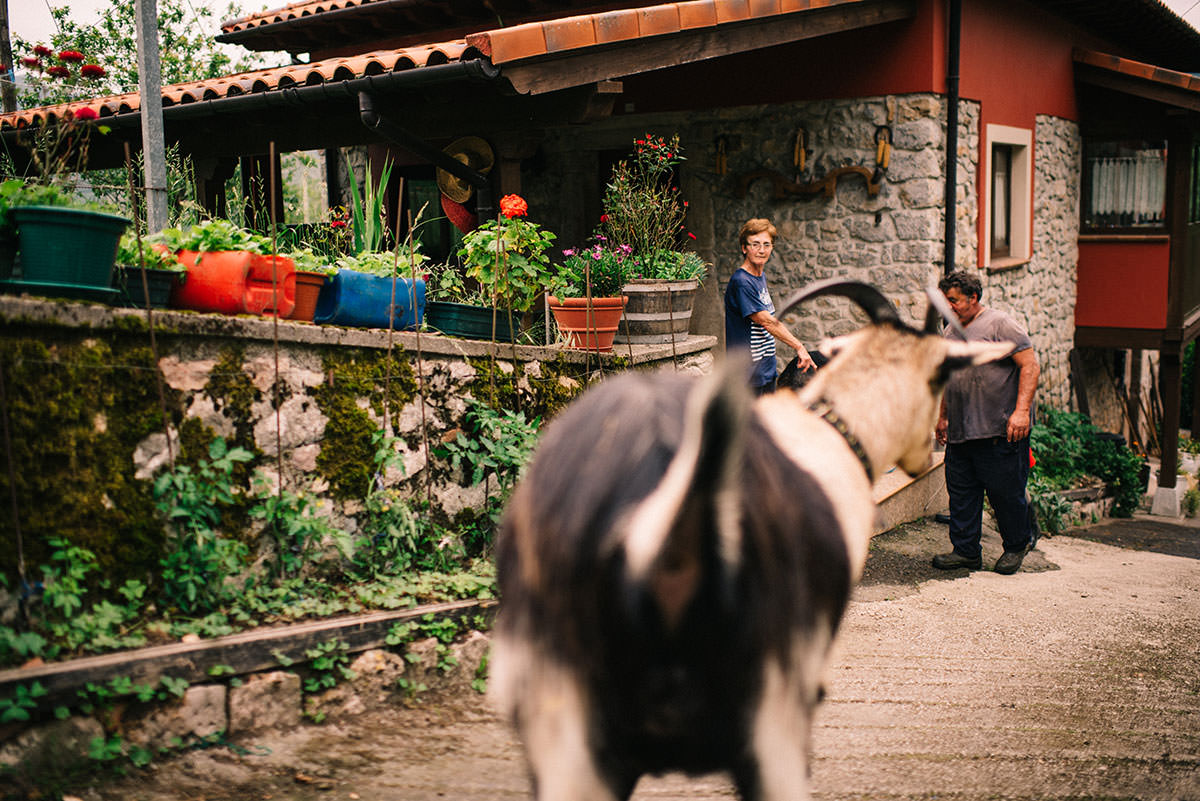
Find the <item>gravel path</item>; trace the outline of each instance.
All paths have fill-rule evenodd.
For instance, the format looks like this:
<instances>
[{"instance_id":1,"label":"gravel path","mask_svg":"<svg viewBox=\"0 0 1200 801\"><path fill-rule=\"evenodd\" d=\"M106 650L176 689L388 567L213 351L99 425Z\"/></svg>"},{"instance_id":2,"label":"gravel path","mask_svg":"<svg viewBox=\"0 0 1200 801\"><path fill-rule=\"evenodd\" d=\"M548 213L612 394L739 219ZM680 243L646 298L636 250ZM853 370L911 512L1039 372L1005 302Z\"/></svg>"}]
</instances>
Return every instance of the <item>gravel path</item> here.
<instances>
[{"instance_id":1,"label":"gravel path","mask_svg":"<svg viewBox=\"0 0 1200 801\"><path fill-rule=\"evenodd\" d=\"M1200 562L1197 558L1103 544L1120 540L1122 521L1109 521L1090 530L1043 540L1018 575L933 571L927 560L946 548L945 527L929 522L906 526L875 539L866 574L844 623L814 739L813 792L817 799L889 801L919 799L1200 800ZM418 801L529 798L518 743L473 693L428 699L419 707L375 710L358 717L240 744L255 750L240 756L224 748L193 752L161 763L143 774L76 792L85 801L332 799L359 801ZM733 798L732 787L721 777L643 779L634 799L661 801ZM1173 527L1178 546L1161 550L1191 553L1200 530ZM998 539L991 532L985 542L985 563L999 554Z\"/></svg>"}]
</instances>

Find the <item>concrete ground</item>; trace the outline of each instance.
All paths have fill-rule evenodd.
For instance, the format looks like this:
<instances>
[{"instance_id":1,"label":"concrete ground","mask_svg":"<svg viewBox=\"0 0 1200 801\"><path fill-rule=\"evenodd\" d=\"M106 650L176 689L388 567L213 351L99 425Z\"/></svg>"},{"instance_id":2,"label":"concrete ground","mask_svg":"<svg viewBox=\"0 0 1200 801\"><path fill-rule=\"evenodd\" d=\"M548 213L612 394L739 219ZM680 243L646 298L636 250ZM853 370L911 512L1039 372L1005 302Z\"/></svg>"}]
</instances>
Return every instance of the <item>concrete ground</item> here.
<instances>
[{"instance_id":1,"label":"concrete ground","mask_svg":"<svg viewBox=\"0 0 1200 801\"><path fill-rule=\"evenodd\" d=\"M945 527L928 520L906 525L874 539L866 573L843 625L814 737L813 796L819 799L888 801L1009 799L1198 801L1200 792L1200 530L1190 523L1140 517L1130 521L1113 520L1041 541L1018 574L933 570L928 559L948 548ZM261 799L383 801L522 799L529 798L518 742L475 694L429 699L417 708L398 707L239 744L244 753L212 748L165 761L146 773L75 792L84 801L194 799L210 801ZM732 798L733 790L722 777L643 779L634 796L639 801ZM984 544L988 568L1001 551L997 535L989 531Z\"/></svg>"}]
</instances>

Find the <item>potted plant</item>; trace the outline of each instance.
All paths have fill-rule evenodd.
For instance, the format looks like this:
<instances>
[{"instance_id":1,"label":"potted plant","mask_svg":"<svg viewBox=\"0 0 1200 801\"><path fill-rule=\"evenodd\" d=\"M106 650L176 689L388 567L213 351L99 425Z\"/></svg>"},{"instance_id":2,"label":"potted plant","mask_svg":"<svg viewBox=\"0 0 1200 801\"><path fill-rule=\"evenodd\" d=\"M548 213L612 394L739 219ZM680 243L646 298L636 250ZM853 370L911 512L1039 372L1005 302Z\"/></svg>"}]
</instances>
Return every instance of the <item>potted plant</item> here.
<instances>
[{"instance_id":1,"label":"potted plant","mask_svg":"<svg viewBox=\"0 0 1200 801\"><path fill-rule=\"evenodd\" d=\"M464 267L465 276L476 281L491 301L490 306L524 316L533 310L554 272L547 252L556 236L527 219L528 209L526 201L518 195L510 194L500 198L500 214L495 220L489 220L465 235L458 255Z\"/></svg>"},{"instance_id":2,"label":"potted plant","mask_svg":"<svg viewBox=\"0 0 1200 801\"><path fill-rule=\"evenodd\" d=\"M626 315L615 341L624 343L639 344L665 343L688 335L696 292L707 273L708 266L698 254L688 251L663 249L635 259L631 276L620 292L627 298Z\"/></svg>"},{"instance_id":3,"label":"potted plant","mask_svg":"<svg viewBox=\"0 0 1200 801\"><path fill-rule=\"evenodd\" d=\"M146 238L138 239L133 232L127 231L121 238L118 248L113 280L123 303L136 308L164 308L168 305L173 288L186 279L187 269L165 245L153 243Z\"/></svg>"},{"instance_id":4,"label":"potted plant","mask_svg":"<svg viewBox=\"0 0 1200 801\"><path fill-rule=\"evenodd\" d=\"M187 269L187 280L174 288L171 303L174 307L229 314L276 314L285 317L293 311L295 303L295 267L289 258L272 254L272 243L269 238L240 227L225 219L214 219L201 222L186 229L168 228L148 238L154 243L163 243Z\"/></svg>"},{"instance_id":5,"label":"potted plant","mask_svg":"<svg viewBox=\"0 0 1200 801\"><path fill-rule=\"evenodd\" d=\"M65 203L63 195L57 186L29 182L20 178L10 178L0 183L0 280L6 280L12 277L18 248L18 234L16 222L12 213L13 209L23 206L55 206Z\"/></svg>"},{"instance_id":6,"label":"potted plant","mask_svg":"<svg viewBox=\"0 0 1200 801\"><path fill-rule=\"evenodd\" d=\"M483 339L510 342L514 342L520 327L511 324L511 318L506 309L497 308L486 291L481 288L472 289L468 287L460 270L452 262L433 267L425 276L427 292L425 323L437 333L471 339Z\"/></svg>"},{"instance_id":7,"label":"potted plant","mask_svg":"<svg viewBox=\"0 0 1200 801\"><path fill-rule=\"evenodd\" d=\"M411 329L421 325L425 306L425 283L422 277L424 264L428 259L420 250L420 241L414 241L411 248L405 244L392 251L371 251L343 257L335 263L336 270L321 290L313 318L314 322L356 327Z\"/></svg>"},{"instance_id":8,"label":"potted plant","mask_svg":"<svg viewBox=\"0 0 1200 801\"><path fill-rule=\"evenodd\" d=\"M610 351L627 301L620 293L634 265L629 245L611 245L603 235L597 235L590 247L581 250L569 249L563 251L564 260L550 283L549 305L559 329L568 335L568 346L582 349Z\"/></svg>"},{"instance_id":9,"label":"potted plant","mask_svg":"<svg viewBox=\"0 0 1200 801\"><path fill-rule=\"evenodd\" d=\"M100 205L83 199L55 185L13 179L4 183L4 213L0 221L0 228L10 233L15 228L20 259L20 273L13 282L14 286L37 294L105 300L117 294L111 285L119 238L130 222L127 218L110 213ZM16 269L11 259L7 268L0 266L0 274L7 270L11 277Z\"/></svg>"},{"instance_id":10,"label":"potted plant","mask_svg":"<svg viewBox=\"0 0 1200 801\"><path fill-rule=\"evenodd\" d=\"M621 292L628 300L625 319L616 341L643 344L667 342L687 334L696 292L707 271L707 266L699 256L684 249L693 237L685 228L686 205L673 181L675 167L685 161L677 134L669 139L648 133L634 141L632 157L616 163L605 191L600 229L609 242L627 244L637 265Z\"/></svg>"}]
</instances>

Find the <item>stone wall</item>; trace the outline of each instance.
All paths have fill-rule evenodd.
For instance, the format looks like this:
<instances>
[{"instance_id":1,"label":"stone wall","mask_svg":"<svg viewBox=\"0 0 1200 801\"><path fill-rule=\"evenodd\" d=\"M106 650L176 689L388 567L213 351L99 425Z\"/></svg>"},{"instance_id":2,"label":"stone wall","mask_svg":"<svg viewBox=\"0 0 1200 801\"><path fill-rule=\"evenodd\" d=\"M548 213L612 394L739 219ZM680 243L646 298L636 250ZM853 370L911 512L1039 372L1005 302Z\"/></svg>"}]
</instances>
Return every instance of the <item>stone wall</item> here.
<instances>
[{"instance_id":1,"label":"stone wall","mask_svg":"<svg viewBox=\"0 0 1200 801\"><path fill-rule=\"evenodd\" d=\"M945 99L939 95L913 94L738 107L703 112L616 117L584 128L548 132L538 158L522 176L534 219L543 219L571 245L587 235L589 215L604 186L599 153L628 152L634 139L648 132L669 136L678 131L687 161L680 167L680 180L697 251L715 266L697 301L692 331L723 337L722 288L741 261L735 237L741 224L750 217L768 217L781 233L766 275L775 303L814 280L838 276L868 281L879 287L911 321L924 319L924 286L943 272L944 238ZM1068 355L1072 346L1079 198L1080 138L1075 123L1042 115L1036 121L1033 259L1013 269L984 275L986 302L1013 313L1030 331L1044 369L1039 401L1059 406L1069 405ZM960 101L957 159L956 267L978 270L980 107L976 101ZM874 170L876 128L890 122L894 148L878 194L871 197L861 176L846 177L829 198L819 194L774 199L768 182L759 180L741 199L734 194L738 175L765 168L804 182L822 177L837 166L862 165ZM847 301L824 298L792 320L793 330L809 345L856 328L864 319ZM798 129L806 131L808 156L805 173L798 175L792 161ZM725 143L726 172L718 172L717 146Z\"/></svg>"},{"instance_id":2,"label":"stone wall","mask_svg":"<svg viewBox=\"0 0 1200 801\"><path fill-rule=\"evenodd\" d=\"M0 471L0 490L9 498L9 475L14 475L28 563L44 564L48 538L70 531L73 541L96 552L103 567L132 574L109 576L116 582L155 568L162 540L161 516L155 512L150 484L173 455L203 456L215 435L251 451L271 482L282 479L287 490L313 493L333 525L354 535L374 468L374 433L385 429L398 439L395 450L403 469L390 469L382 480L419 500L432 499L432 518L447 522L482 509L488 489L437 453L437 447L458 434L472 399L546 420L592 381L622 369L674 364L680 371L707 372L712 366L712 338L694 337L674 345L622 347L604 357L563 348L516 346L402 332L341 328L255 318L179 312L155 313L156 363L144 313L85 304L0 297L0 358L7 390L5 408L14 444L14 471ZM11 527L0 527L0 570L14 571L16 550ZM169 425L164 426L155 373L161 374Z\"/></svg>"}]
</instances>

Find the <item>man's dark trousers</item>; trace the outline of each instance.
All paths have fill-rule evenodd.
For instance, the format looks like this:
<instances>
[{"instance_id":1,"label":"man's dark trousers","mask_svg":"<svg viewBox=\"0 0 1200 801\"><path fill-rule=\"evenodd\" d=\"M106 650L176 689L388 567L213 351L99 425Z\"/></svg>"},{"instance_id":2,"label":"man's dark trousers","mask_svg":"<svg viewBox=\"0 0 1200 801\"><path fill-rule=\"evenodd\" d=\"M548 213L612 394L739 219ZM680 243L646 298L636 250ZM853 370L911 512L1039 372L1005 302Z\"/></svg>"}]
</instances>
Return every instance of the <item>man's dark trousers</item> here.
<instances>
[{"instance_id":1,"label":"man's dark trousers","mask_svg":"<svg viewBox=\"0 0 1200 801\"><path fill-rule=\"evenodd\" d=\"M1026 496L1026 485L1029 469L1029 438L1010 443L1002 436L950 444L946 448L945 467L950 513L949 534L954 551L965 558L974 559L981 556L982 512L985 492L993 510L1006 551L1024 551L1031 541L1030 518Z\"/></svg>"}]
</instances>

